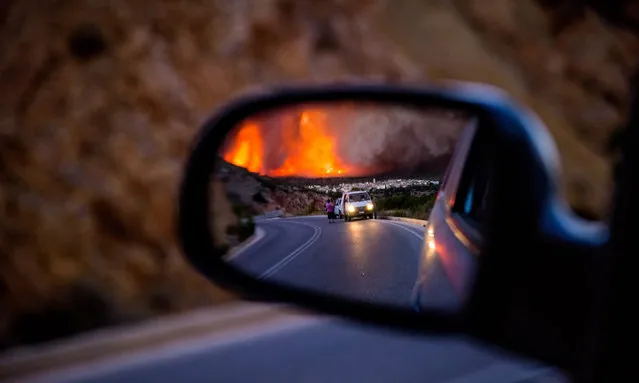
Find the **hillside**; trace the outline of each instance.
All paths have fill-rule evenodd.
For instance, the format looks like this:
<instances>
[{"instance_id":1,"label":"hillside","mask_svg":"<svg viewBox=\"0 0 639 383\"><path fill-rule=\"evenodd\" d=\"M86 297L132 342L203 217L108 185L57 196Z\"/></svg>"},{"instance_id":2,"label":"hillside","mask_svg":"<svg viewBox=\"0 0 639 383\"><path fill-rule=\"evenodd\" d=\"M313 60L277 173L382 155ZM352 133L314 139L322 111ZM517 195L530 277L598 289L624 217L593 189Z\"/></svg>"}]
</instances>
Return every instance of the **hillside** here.
<instances>
[{"instance_id":1,"label":"hillside","mask_svg":"<svg viewBox=\"0 0 639 383\"><path fill-rule=\"evenodd\" d=\"M245 169L229 163L219 158L216 178L220 181L231 204L242 208L247 215L258 215L278 209L282 209L290 215L300 215L310 211L321 210L326 196L308 189L302 184L294 184L277 179L252 173Z\"/></svg>"},{"instance_id":2,"label":"hillside","mask_svg":"<svg viewBox=\"0 0 639 383\"><path fill-rule=\"evenodd\" d=\"M118 0L99 2L85 0L47 1L4 0L0 6L0 254L0 345L8 347L223 302L231 298L192 271L180 254L175 235L176 193L182 166L198 127L214 109L233 96L281 83L340 81L362 78L411 83L443 78L488 82L500 86L541 115L557 141L565 170L564 186L573 206L604 217L610 192L611 156L605 151L608 138L624 119L629 95L627 80L637 65L637 6L628 1L616 2L609 15L612 26L588 4L603 4L599 1L473 0L434 1L339 0L209 0L137 2ZM249 190L270 190L273 202L301 210L315 201L279 199L278 191L249 183Z\"/></svg>"}]
</instances>

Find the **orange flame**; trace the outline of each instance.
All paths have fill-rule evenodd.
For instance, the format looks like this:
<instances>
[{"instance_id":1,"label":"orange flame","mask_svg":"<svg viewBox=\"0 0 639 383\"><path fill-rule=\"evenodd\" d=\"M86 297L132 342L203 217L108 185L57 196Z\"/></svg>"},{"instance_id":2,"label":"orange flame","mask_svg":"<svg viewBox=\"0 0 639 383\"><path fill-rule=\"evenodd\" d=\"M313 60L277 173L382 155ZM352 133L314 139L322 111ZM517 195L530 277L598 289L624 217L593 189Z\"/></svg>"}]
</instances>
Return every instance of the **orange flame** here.
<instances>
[{"instance_id":1,"label":"orange flame","mask_svg":"<svg viewBox=\"0 0 639 383\"><path fill-rule=\"evenodd\" d=\"M246 122L234 137L231 143L230 148L223 156L224 160L238 166L243 167L252 172L262 172L263 142L259 126L255 123L251 122Z\"/></svg>"},{"instance_id":2,"label":"orange flame","mask_svg":"<svg viewBox=\"0 0 639 383\"><path fill-rule=\"evenodd\" d=\"M327 128L326 115L320 111L314 110L307 110L302 113L297 124L285 126L278 144L278 150L283 148L286 154L286 158L280 167L275 169L265 169L264 160L265 151L263 138L259 126L252 122L245 123L239 130L231 142L229 148L223 156L226 161L245 168L252 172L256 172L273 176L290 176L323 177L337 176L348 173L346 167L339 159L336 152L336 140L330 134Z\"/></svg>"},{"instance_id":3,"label":"orange flame","mask_svg":"<svg viewBox=\"0 0 639 383\"><path fill-rule=\"evenodd\" d=\"M299 124L299 128L297 137L290 137L292 132L288 131L283 143L289 155L282 166L271 173L275 176L291 176L295 175L316 176L321 176L341 174L343 170L341 168L335 152L335 142L333 138L329 136L325 128L326 116L322 113L318 111L306 111L301 114Z\"/></svg>"}]
</instances>

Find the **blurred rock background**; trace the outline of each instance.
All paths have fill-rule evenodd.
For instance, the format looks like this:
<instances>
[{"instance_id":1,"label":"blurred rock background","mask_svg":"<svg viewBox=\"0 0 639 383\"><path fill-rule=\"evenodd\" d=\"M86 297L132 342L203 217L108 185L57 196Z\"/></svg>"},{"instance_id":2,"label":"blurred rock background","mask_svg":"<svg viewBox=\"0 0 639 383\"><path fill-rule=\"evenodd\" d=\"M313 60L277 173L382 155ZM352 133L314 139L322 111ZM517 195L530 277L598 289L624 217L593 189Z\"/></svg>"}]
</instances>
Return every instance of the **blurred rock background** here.
<instances>
[{"instance_id":1,"label":"blurred rock background","mask_svg":"<svg viewBox=\"0 0 639 383\"><path fill-rule=\"evenodd\" d=\"M565 168L565 189L574 207L592 216L604 216L610 192L610 156L606 151L607 138L624 120L629 93L627 80L636 66L638 6L624 0L605 10L599 1L471 0L294 0L157 0L152 3L124 1L52 0L30 1L4 0L0 5L0 344L4 347L38 341L95 328L226 301L233 298L210 285L192 271L179 254L173 229L176 191L181 166L200 123L218 105L241 92L277 83L329 81L358 77L417 83L433 77L487 82L500 86L540 114L557 141Z\"/></svg>"}]
</instances>

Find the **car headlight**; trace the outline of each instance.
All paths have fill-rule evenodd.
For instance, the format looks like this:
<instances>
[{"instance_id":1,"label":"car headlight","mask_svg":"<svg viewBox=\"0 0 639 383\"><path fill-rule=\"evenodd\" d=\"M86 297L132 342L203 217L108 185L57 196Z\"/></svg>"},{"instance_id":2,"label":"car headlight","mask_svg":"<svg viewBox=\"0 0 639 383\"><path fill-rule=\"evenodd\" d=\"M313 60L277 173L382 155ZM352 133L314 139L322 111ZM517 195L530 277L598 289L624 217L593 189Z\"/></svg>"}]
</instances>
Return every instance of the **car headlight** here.
<instances>
[{"instance_id":1,"label":"car headlight","mask_svg":"<svg viewBox=\"0 0 639 383\"><path fill-rule=\"evenodd\" d=\"M354 212L355 210L355 208L351 205L350 204L347 208L348 212Z\"/></svg>"},{"instance_id":2,"label":"car headlight","mask_svg":"<svg viewBox=\"0 0 639 383\"><path fill-rule=\"evenodd\" d=\"M374 206L372 203L368 203L366 206L367 211L368 210L372 210Z\"/></svg>"}]
</instances>

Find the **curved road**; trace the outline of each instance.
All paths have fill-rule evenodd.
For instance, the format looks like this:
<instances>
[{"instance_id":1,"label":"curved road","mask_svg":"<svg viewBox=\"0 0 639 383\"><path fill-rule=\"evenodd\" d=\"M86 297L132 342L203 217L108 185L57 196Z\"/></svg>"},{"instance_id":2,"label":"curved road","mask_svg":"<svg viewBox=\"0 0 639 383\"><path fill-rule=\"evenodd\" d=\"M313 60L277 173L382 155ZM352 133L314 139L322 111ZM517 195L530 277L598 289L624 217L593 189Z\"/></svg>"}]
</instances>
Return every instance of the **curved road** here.
<instances>
[{"instance_id":1,"label":"curved road","mask_svg":"<svg viewBox=\"0 0 639 383\"><path fill-rule=\"evenodd\" d=\"M252 275L275 280L300 287L378 303L392 304L406 307L411 304L412 290L417 277L418 263L424 241L424 227L387 220L355 220L347 223L342 220L329 224L326 216L318 217L302 217L262 220L257 222L258 233L254 242L230 258L232 263Z\"/></svg>"},{"instance_id":2,"label":"curved road","mask_svg":"<svg viewBox=\"0 0 639 383\"><path fill-rule=\"evenodd\" d=\"M0 381L3 368L28 374L32 369L35 375L21 382L71 383L210 381L229 382L263 381L268 382L424 382L471 383L565 382L554 369L492 350L460 337L437 338L403 334L320 316L285 314L270 306L258 309L237 304L211 308L211 312L194 313L153 328L153 324L142 324L118 341L117 333L87 334L86 344L61 345L38 365L37 358L19 357L0 363ZM422 246L424 227L390 221L376 220L328 223L325 217L301 217L259 221L256 238L242 250L230 256L230 260L255 275L287 282L300 286L380 302L404 305L409 304ZM75 367L63 367L55 371L46 371L47 362L65 360L64 352L69 360L80 358ZM444 283L437 282L431 294L445 299ZM99 359L91 354L109 348L113 356Z\"/></svg>"}]
</instances>

